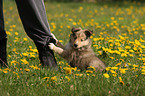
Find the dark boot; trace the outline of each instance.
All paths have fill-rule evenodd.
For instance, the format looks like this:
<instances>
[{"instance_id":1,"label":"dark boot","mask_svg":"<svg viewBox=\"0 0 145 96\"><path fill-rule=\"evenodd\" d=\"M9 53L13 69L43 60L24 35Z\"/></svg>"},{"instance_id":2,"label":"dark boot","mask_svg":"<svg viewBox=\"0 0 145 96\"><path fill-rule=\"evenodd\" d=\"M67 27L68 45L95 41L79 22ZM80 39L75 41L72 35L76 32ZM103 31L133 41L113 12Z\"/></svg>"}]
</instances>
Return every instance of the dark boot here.
<instances>
[{"instance_id":1,"label":"dark boot","mask_svg":"<svg viewBox=\"0 0 145 96\"><path fill-rule=\"evenodd\" d=\"M50 50L49 46L48 48L48 44L47 44L44 46L41 45L36 43L35 44L38 50L39 54L39 58L42 65L44 68L45 66L48 67L58 69L57 63L53 52L54 51ZM52 39L48 40L46 40L52 43L54 43L56 42Z\"/></svg>"},{"instance_id":2,"label":"dark boot","mask_svg":"<svg viewBox=\"0 0 145 96\"><path fill-rule=\"evenodd\" d=\"M3 66L7 66L7 55L6 48L7 42L7 38L2 38L4 39L0 40L0 66L2 67Z\"/></svg>"}]
</instances>

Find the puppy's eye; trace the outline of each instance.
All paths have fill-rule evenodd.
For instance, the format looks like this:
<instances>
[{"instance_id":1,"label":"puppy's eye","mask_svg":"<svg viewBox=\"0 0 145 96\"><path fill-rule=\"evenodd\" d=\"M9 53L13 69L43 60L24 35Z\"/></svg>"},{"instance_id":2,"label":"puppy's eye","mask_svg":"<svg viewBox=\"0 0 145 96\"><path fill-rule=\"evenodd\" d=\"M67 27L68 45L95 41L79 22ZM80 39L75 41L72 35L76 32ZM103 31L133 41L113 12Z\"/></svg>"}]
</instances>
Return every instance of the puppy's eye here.
<instances>
[{"instance_id":1,"label":"puppy's eye","mask_svg":"<svg viewBox=\"0 0 145 96\"><path fill-rule=\"evenodd\" d=\"M82 38L81 41L84 41Z\"/></svg>"}]
</instances>

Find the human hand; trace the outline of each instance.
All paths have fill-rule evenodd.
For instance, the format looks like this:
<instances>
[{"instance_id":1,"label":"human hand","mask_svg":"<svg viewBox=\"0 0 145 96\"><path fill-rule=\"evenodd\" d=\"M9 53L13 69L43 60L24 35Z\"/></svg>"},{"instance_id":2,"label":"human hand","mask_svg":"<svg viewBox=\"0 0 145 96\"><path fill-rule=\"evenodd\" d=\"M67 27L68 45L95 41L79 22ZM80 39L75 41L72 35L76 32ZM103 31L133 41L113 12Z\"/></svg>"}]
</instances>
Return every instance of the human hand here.
<instances>
[{"instance_id":1,"label":"human hand","mask_svg":"<svg viewBox=\"0 0 145 96\"><path fill-rule=\"evenodd\" d=\"M51 50L53 50L55 46L53 43L49 43L49 45L48 45Z\"/></svg>"}]
</instances>

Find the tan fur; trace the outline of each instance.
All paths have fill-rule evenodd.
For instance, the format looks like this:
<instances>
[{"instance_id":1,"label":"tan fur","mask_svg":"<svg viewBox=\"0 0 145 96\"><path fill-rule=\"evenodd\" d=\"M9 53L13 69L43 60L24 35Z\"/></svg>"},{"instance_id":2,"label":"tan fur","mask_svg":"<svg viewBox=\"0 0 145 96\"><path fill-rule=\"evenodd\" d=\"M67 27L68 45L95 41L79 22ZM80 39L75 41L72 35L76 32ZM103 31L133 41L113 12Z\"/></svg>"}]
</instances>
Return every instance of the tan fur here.
<instances>
[{"instance_id":1,"label":"tan fur","mask_svg":"<svg viewBox=\"0 0 145 96\"><path fill-rule=\"evenodd\" d=\"M105 66L103 62L98 58L96 56L91 47L91 42L90 35L92 34L91 31L87 30L83 30L80 28L73 28L72 30L72 34L70 35L70 39L69 43L65 46L63 46L59 41L57 44L57 46L56 46L52 44L49 45L50 49L51 49L57 53L62 57L67 60L69 64L73 67L77 67L81 69L87 69L87 67L91 66L96 68L97 70L102 71L105 69ZM78 46L75 46L76 45Z\"/></svg>"}]
</instances>

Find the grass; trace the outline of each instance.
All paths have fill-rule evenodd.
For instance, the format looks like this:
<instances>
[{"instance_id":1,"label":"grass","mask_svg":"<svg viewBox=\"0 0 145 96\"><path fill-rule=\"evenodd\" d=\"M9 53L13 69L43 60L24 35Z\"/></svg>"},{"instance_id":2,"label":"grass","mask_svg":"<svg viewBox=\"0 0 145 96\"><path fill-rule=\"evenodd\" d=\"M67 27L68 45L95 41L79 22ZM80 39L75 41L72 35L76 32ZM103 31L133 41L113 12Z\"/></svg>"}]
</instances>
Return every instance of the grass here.
<instances>
[{"instance_id":1,"label":"grass","mask_svg":"<svg viewBox=\"0 0 145 96\"><path fill-rule=\"evenodd\" d=\"M87 69L90 71L81 71L75 68L71 68L67 62L56 54L56 57L60 70L58 71L51 70L46 68L42 68L38 58L38 53L34 44L25 33L20 20L17 12L15 3L12 1L4 0L5 27L7 31L8 37L8 44L7 44L9 68L4 68L0 69L0 92L2 96L32 95L37 96L52 95L56 96L58 95L62 96L66 95L87 96L113 95L138 96L145 96L144 86L145 80L145 25L145 10L144 3L134 2L121 2L111 3L107 2L101 3L63 3L45 3L48 20L52 31L55 35L63 44L67 44L69 37L70 31L72 27L81 27L84 29L90 29L94 31L94 33L91 37L93 42L92 46L97 56L103 61L107 64L106 72L101 72L95 73L93 68Z\"/></svg>"}]
</instances>

